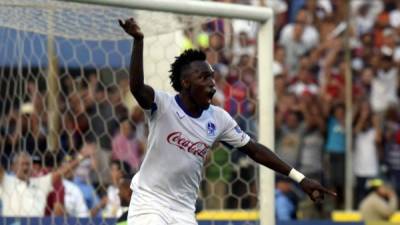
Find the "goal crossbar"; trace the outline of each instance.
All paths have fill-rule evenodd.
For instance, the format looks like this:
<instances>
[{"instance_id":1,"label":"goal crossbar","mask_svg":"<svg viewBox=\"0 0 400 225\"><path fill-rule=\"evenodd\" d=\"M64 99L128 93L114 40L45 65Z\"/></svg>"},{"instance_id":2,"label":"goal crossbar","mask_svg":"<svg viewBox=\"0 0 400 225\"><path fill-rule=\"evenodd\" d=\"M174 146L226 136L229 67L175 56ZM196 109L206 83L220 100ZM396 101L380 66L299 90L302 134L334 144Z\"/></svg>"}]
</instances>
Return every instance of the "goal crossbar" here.
<instances>
[{"instance_id":1,"label":"goal crossbar","mask_svg":"<svg viewBox=\"0 0 400 225\"><path fill-rule=\"evenodd\" d=\"M243 5L230 4L217 2L200 1L164 0L65 0L63 1L91 4L130 8L144 10L167 12L172 12L181 14L203 16L208 16L249 20L260 22L265 22L273 16L273 12L271 8Z\"/></svg>"}]
</instances>

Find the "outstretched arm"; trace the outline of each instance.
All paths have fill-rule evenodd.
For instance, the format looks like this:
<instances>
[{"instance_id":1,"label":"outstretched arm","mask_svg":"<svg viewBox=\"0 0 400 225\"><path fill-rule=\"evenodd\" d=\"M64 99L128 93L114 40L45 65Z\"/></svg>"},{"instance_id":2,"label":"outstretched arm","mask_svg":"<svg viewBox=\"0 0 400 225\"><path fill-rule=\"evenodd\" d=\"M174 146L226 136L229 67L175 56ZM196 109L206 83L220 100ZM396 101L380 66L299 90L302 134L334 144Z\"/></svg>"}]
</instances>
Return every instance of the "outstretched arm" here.
<instances>
[{"instance_id":1,"label":"outstretched arm","mask_svg":"<svg viewBox=\"0 0 400 225\"><path fill-rule=\"evenodd\" d=\"M247 144L239 148L239 149L251 158L258 163L263 165L275 171L290 177L300 183L300 185L304 191L308 194L313 201L318 202L323 200L325 193L336 197L336 193L332 192L320 185L317 181L307 178L303 175L280 159L276 154L266 147L254 141L250 140Z\"/></svg>"},{"instance_id":2,"label":"outstretched arm","mask_svg":"<svg viewBox=\"0 0 400 225\"><path fill-rule=\"evenodd\" d=\"M76 158L68 162L67 164L63 165L52 173L52 183L54 183L61 179L66 173L72 170L79 165L79 164L82 160L91 156L94 154L96 148L94 144L88 144L83 147L82 148L80 152Z\"/></svg>"},{"instance_id":3,"label":"outstretched arm","mask_svg":"<svg viewBox=\"0 0 400 225\"><path fill-rule=\"evenodd\" d=\"M134 43L131 56L130 69L130 88L131 92L135 98L143 109L150 109L152 104L154 100L154 91L152 87L144 84L143 59L143 38L144 36L135 20L132 17L124 21L120 20L119 21L120 26L130 35L134 38Z\"/></svg>"}]
</instances>

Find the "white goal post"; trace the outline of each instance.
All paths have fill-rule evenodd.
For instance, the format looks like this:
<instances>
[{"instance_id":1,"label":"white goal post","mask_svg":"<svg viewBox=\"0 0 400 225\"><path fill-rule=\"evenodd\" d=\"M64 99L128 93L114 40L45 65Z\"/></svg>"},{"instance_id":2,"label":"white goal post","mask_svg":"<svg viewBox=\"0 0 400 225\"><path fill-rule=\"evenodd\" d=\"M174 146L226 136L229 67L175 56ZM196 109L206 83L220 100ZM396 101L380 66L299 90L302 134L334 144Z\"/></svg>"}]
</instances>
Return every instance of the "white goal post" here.
<instances>
[{"instance_id":1,"label":"white goal post","mask_svg":"<svg viewBox=\"0 0 400 225\"><path fill-rule=\"evenodd\" d=\"M88 4L104 5L142 10L146 10L195 15L200 16L207 16L242 19L255 21L260 23L257 39L258 43L258 53L257 57L258 63L258 102L259 124L258 136L259 142L273 149L274 147L274 93L272 67L273 57L273 12L271 8L222 3L216 2L185 0L187 1L175 0L68 0L68 2L78 2ZM272 171L264 167L260 167L260 180L259 195L260 209L260 225L266 225L275 224L274 193L274 175Z\"/></svg>"}]
</instances>

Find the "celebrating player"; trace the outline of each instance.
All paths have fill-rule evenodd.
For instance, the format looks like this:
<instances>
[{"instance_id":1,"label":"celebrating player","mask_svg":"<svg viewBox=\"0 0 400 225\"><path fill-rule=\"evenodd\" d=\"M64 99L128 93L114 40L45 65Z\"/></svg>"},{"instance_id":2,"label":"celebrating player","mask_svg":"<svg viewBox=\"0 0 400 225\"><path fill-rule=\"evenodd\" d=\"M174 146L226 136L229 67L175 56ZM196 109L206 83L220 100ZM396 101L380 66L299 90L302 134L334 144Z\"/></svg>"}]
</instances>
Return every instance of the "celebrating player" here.
<instances>
[{"instance_id":1,"label":"celebrating player","mask_svg":"<svg viewBox=\"0 0 400 225\"><path fill-rule=\"evenodd\" d=\"M221 108L211 105L211 100L215 92L214 71L207 61L204 53L196 50L188 50L179 55L171 66L171 84L178 94L174 96L160 91L156 91L148 85L144 84L143 65L143 40L144 36L135 20L131 18L124 21L119 21L120 25L134 40L130 70L130 89L140 106L144 109L149 125L148 148L143 162L139 171L133 178L131 185L133 192L129 208L128 225L167 225L171 224L180 225L196 225L194 210L197 193L201 179L202 166L209 149L217 141L224 142L238 149L260 164L290 177L299 183L302 188L310 197L314 201L319 201L323 199L325 194L337 195L321 186L318 182L307 178L302 174L285 163L266 147L254 141L244 132L240 128L228 113Z\"/></svg>"}]
</instances>

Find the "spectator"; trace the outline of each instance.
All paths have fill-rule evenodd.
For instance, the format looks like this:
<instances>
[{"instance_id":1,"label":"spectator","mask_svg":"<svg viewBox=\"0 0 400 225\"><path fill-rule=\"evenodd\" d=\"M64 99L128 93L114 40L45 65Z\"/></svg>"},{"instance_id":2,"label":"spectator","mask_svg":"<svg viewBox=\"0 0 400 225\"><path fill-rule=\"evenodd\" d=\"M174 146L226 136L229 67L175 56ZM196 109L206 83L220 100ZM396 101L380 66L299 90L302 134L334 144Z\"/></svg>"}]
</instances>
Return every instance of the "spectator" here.
<instances>
[{"instance_id":1,"label":"spectator","mask_svg":"<svg viewBox=\"0 0 400 225\"><path fill-rule=\"evenodd\" d=\"M395 28L399 28L400 26L400 2L397 2L396 0L396 8L390 12L389 16L390 22L391 27Z\"/></svg>"},{"instance_id":2,"label":"spectator","mask_svg":"<svg viewBox=\"0 0 400 225\"><path fill-rule=\"evenodd\" d=\"M60 180L63 175L78 164L82 159L91 156L93 149L89 146L82 149L79 156L66 165L44 176L32 178L31 174L32 162L31 156L25 152L21 152L15 155L13 162L13 169L15 176L10 175L5 173L4 169L0 167L0 196L3 204L2 213L3 216L39 217L44 216L44 214L47 196L52 190L52 183Z\"/></svg>"},{"instance_id":3,"label":"spectator","mask_svg":"<svg viewBox=\"0 0 400 225\"><path fill-rule=\"evenodd\" d=\"M130 187L131 180L130 177L128 178L123 178L119 180L118 191L121 204L121 206L126 208L129 206L130 201L132 193L132 191ZM117 221L117 225L127 225L127 222L128 210L126 209L124 213L119 217Z\"/></svg>"},{"instance_id":4,"label":"spectator","mask_svg":"<svg viewBox=\"0 0 400 225\"><path fill-rule=\"evenodd\" d=\"M235 66L236 65L240 62L240 60L243 55L247 55L249 57L254 56L256 51L256 47L254 43L255 43L249 36L249 34L245 31L241 31L239 32L237 41L234 41L234 44L232 49L233 53L233 57L232 62Z\"/></svg>"},{"instance_id":5,"label":"spectator","mask_svg":"<svg viewBox=\"0 0 400 225\"><path fill-rule=\"evenodd\" d=\"M398 197L400 193L400 118L399 113L396 107L390 107L386 114L384 126L384 162L388 169L388 177L392 185L395 187Z\"/></svg>"},{"instance_id":6,"label":"spectator","mask_svg":"<svg viewBox=\"0 0 400 225\"><path fill-rule=\"evenodd\" d=\"M346 145L344 124L345 114L345 106L341 103L340 103L333 106L331 114L328 119L327 130L327 137L325 146L325 150L327 154L328 162L328 173L326 174L331 187L335 188L338 195L336 203L336 208L342 207L343 202L343 198L340 197L343 196L344 187L345 165L344 166L345 158L345 151Z\"/></svg>"},{"instance_id":7,"label":"spectator","mask_svg":"<svg viewBox=\"0 0 400 225\"><path fill-rule=\"evenodd\" d=\"M283 177L277 177L276 185L275 190L275 198L276 220L279 221L287 221L296 219L296 207L292 200L290 198L290 192L292 191L291 187L292 185L291 181Z\"/></svg>"},{"instance_id":8,"label":"spectator","mask_svg":"<svg viewBox=\"0 0 400 225\"><path fill-rule=\"evenodd\" d=\"M294 81L289 87L289 92L293 93L298 96L303 95L314 95L318 93L318 89L319 89L316 83L312 78L310 74L310 71L306 68L300 68L297 76L294 80Z\"/></svg>"},{"instance_id":9,"label":"spectator","mask_svg":"<svg viewBox=\"0 0 400 225\"><path fill-rule=\"evenodd\" d=\"M384 185L383 181L379 179L373 179L368 181L367 186L370 190L370 192L362 201L359 208L364 221L388 221L391 216L393 215L397 208L397 196L395 192L389 187Z\"/></svg>"},{"instance_id":10,"label":"spectator","mask_svg":"<svg viewBox=\"0 0 400 225\"><path fill-rule=\"evenodd\" d=\"M319 39L319 34L315 27L310 24L310 17L309 13L307 9L303 8L297 14L296 19L294 23L287 24L282 30L279 41L279 44L285 48L286 56L286 63L288 67L289 71L289 75L293 75L297 70L298 68L296 67L299 57L303 55L308 51L317 46Z\"/></svg>"},{"instance_id":11,"label":"spectator","mask_svg":"<svg viewBox=\"0 0 400 225\"><path fill-rule=\"evenodd\" d=\"M379 113L382 119L384 113L391 104L396 104L398 101L397 97L398 83L398 72L397 68L393 65L392 54L392 50L384 49L380 55L379 62L379 66L377 69L377 73L375 77L372 82L371 91L371 104L374 112Z\"/></svg>"},{"instance_id":12,"label":"spectator","mask_svg":"<svg viewBox=\"0 0 400 225\"><path fill-rule=\"evenodd\" d=\"M357 30L356 31L358 35L362 35L371 31L373 27L375 22L375 18L369 15L369 12L372 6L367 2L365 3L360 5L356 13L356 15L354 18L355 26Z\"/></svg>"},{"instance_id":13,"label":"spectator","mask_svg":"<svg viewBox=\"0 0 400 225\"><path fill-rule=\"evenodd\" d=\"M133 110L131 116L132 121L134 124L136 129L135 130L135 135L136 137L140 142L145 144L147 139L148 133L148 129L143 110L138 106L135 106Z\"/></svg>"},{"instance_id":14,"label":"spectator","mask_svg":"<svg viewBox=\"0 0 400 225\"><path fill-rule=\"evenodd\" d=\"M83 144L83 136L79 129L79 126L75 120L72 112L68 111L64 114L63 126L63 130L61 132L60 136L60 140L61 150L62 150L64 154L74 154L77 150L81 148Z\"/></svg>"},{"instance_id":15,"label":"spectator","mask_svg":"<svg viewBox=\"0 0 400 225\"><path fill-rule=\"evenodd\" d=\"M50 216L52 215L57 216L62 216L64 213L64 203L65 189L61 179L52 182L52 191L48 194L47 199L45 210L45 216ZM59 156L55 153L46 152L48 153L42 155L42 159L39 155L32 155L32 177L37 177L44 176L49 173L53 172L57 167L58 162L57 157Z\"/></svg>"},{"instance_id":16,"label":"spectator","mask_svg":"<svg viewBox=\"0 0 400 225\"><path fill-rule=\"evenodd\" d=\"M322 182L323 160L323 148L324 140L323 136L325 129L325 125L323 116L321 118L322 112L319 106L318 101L315 97L304 98L300 105L300 111L305 122L304 132L303 133L299 151L299 167L303 173L307 176Z\"/></svg>"},{"instance_id":17,"label":"spectator","mask_svg":"<svg viewBox=\"0 0 400 225\"><path fill-rule=\"evenodd\" d=\"M118 89L115 87L109 87L106 91L105 86L98 82L96 89L96 105L94 113L90 120L91 129L94 141L99 144L95 156L95 162L94 171L92 171L91 178L94 184L102 184L109 183L110 179L109 174L109 161L111 157L112 144L111 140L118 128L118 120L124 116L127 117L127 110L122 104L120 98Z\"/></svg>"},{"instance_id":18,"label":"spectator","mask_svg":"<svg viewBox=\"0 0 400 225\"><path fill-rule=\"evenodd\" d=\"M274 76L274 80L275 94L275 102L281 102L281 101L285 94L287 94L287 86L284 75L278 74Z\"/></svg>"},{"instance_id":19,"label":"spectator","mask_svg":"<svg viewBox=\"0 0 400 225\"><path fill-rule=\"evenodd\" d=\"M128 163L133 170L136 171L138 170L142 160L143 154L143 145L136 137L136 127L132 122L128 120L123 120L120 125L120 130L112 140L112 154L111 158L115 160L119 160Z\"/></svg>"},{"instance_id":20,"label":"spectator","mask_svg":"<svg viewBox=\"0 0 400 225\"><path fill-rule=\"evenodd\" d=\"M119 188L118 190L119 183L123 177L131 176L131 169L128 163L121 161L113 160L112 162L111 160L110 170L110 174L112 183L108 186L107 191L107 203L104 209L103 216L108 217L114 217L114 218L118 217L122 215L122 211L121 204L119 196Z\"/></svg>"},{"instance_id":21,"label":"spectator","mask_svg":"<svg viewBox=\"0 0 400 225\"><path fill-rule=\"evenodd\" d=\"M69 216L70 217L88 217L90 214L86 204L82 193L78 186L72 182L74 171L75 173L75 168L66 173L63 180L62 180L65 190L65 195L64 199L65 207L65 215ZM67 155L64 159L64 163L68 163L71 159L71 157Z\"/></svg>"},{"instance_id":22,"label":"spectator","mask_svg":"<svg viewBox=\"0 0 400 225\"><path fill-rule=\"evenodd\" d=\"M44 154L47 148L46 130L43 125L43 121L40 120L40 116L35 112L34 106L29 103L23 105L21 110L23 114L21 116L21 131L20 144L20 148L29 153L29 154L38 153Z\"/></svg>"},{"instance_id":23,"label":"spectator","mask_svg":"<svg viewBox=\"0 0 400 225\"><path fill-rule=\"evenodd\" d=\"M299 153L301 144L301 140L304 132L304 125L302 122L302 116L299 112L295 111L289 111L285 117L283 125L277 125L277 136L276 134L277 139L276 144L277 142L276 148L277 154L285 161L293 165L299 165Z\"/></svg>"},{"instance_id":24,"label":"spectator","mask_svg":"<svg viewBox=\"0 0 400 225\"><path fill-rule=\"evenodd\" d=\"M378 147L381 142L381 133L379 124L378 119L373 113L368 101L363 101L360 105L358 110L355 115L354 122L353 130L355 137L354 146L355 152L354 150L353 163L354 173L356 177L356 201L357 205L364 198L366 194L366 181L373 178L378 176L379 168L379 156Z\"/></svg>"},{"instance_id":25,"label":"spectator","mask_svg":"<svg viewBox=\"0 0 400 225\"><path fill-rule=\"evenodd\" d=\"M100 216L101 216L101 211L105 206L107 203L107 198L105 195L101 200L99 197L94 187L91 183L89 176L89 172L87 169L88 166L90 166L90 161L87 160L82 162L75 172L73 182L79 188L83 195L85 202L86 205L89 210L90 213L89 213L91 217ZM82 164L86 164L87 165L82 165Z\"/></svg>"}]
</instances>

